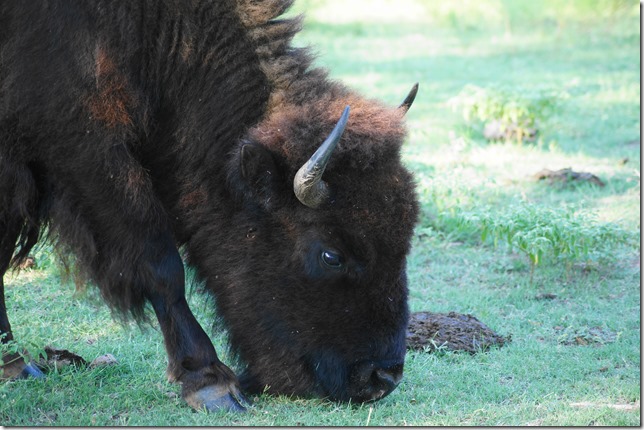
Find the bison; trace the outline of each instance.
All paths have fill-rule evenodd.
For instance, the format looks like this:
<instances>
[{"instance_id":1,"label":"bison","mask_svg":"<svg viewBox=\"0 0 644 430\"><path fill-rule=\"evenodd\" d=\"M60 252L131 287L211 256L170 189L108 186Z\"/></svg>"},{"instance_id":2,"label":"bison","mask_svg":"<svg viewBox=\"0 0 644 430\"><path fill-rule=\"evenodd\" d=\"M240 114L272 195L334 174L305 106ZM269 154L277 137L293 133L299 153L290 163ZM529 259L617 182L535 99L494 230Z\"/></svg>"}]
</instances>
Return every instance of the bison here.
<instances>
[{"instance_id":1,"label":"bison","mask_svg":"<svg viewBox=\"0 0 644 430\"><path fill-rule=\"evenodd\" d=\"M243 411L247 404L243 393L269 392L356 402L376 401L390 393L402 379L408 318L406 260L419 209L412 174L401 164L400 151L405 136L404 117L416 94L416 85L400 106L392 107L365 98L328 77L326 70L313 66L310 51L290 44L301 25L301 17L283 18L293 0L145 0L122 2L95 0L81 2L4 0L0 4L0 275L20 263L38 241L50 241L64 254L69 254L116 314L144 322L152 310L162 331L168 358L167 377L182 386L182 398L195 409ZM219 360L214 347L186 303L183 255L213 299L241 368L239 376ZM4 342L12 340L0 276L0 332ZM23 375L39 376L32 363L19 363Z\"/></svg>"}]
</instances>

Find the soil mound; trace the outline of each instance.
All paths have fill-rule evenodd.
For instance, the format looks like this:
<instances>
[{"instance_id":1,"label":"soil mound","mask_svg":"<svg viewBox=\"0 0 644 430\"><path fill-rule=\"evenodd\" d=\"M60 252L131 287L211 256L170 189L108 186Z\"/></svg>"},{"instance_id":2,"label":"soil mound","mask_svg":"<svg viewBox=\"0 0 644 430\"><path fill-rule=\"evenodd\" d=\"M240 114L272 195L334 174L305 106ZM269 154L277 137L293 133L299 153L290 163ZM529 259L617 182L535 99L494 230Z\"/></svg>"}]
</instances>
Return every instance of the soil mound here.
<instances>
[{"instance_id":1,"label":"soil mound","mask_svg":"<svg viewBox=\"0 0 644 430\"><path fill-rule=\"evenodd\" d=\"M418 312L411 315L407 333L407 349L421 350L431 352L441 349L453 351L465 351L472 354L487 350L491 347L496 346L500 347L511 341L511 336L501 336L493 331L475 317L468 314L459 314L455 312L450 312L446 314L426 312Z\"/></svg>"}]
</instances>

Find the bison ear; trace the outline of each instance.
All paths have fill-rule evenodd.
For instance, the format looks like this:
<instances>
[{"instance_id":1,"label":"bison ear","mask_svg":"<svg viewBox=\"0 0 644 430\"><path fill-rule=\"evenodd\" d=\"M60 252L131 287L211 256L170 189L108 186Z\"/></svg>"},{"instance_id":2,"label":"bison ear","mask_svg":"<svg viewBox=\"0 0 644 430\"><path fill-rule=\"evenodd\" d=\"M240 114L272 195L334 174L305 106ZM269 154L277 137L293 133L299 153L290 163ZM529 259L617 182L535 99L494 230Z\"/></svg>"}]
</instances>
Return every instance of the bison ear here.
<instances>
[{"instance_id":1,"label":"bison ear","mask_svg":"<svg viewBox=\"0 0 644 430\"><path fill-rule=\"evenodd\" d=\"M259 145L250 143L242 144L240 155L240 165L242 176L245 180L255 181L265 174L270 174L270 170L266 168L275 167L269 152Z\"/></svg>"},{"instance_id":2,"label":"bison ear","mask_svg":"<svg viewBox=\"0 0 644 430\"><path fill-rule=\"evenodd\" d=\"M254 143L244 143L241 147L239 161L240 159L239 167L245 190L244 194L248 197L258 200L264 206L268 205L276 189L277 180L278 173L276 164L269 150L258 144Z\"/></svg>"}]
</instances>

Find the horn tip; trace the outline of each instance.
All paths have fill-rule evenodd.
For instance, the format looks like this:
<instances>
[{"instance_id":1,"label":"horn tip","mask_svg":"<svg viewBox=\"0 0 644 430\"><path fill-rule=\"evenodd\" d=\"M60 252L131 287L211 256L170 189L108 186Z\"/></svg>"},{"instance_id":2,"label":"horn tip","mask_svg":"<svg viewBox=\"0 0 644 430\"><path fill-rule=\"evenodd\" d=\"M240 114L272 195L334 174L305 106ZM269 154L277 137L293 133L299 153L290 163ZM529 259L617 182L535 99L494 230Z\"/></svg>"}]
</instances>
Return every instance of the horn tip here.
<instances>
[{"instance_id":1,"label":"horn tip","mask_svg":"<svg viewBox=\"0 0 644 430\"><path fill-rule=\"evenodd\" d=\"M399 109L403 109L403 112L407 112L413 103L416 97L418 91L419 85L417 81L412 87L410 91L403 102L400 104Z\"/></svg>"},{"instance_id":2,"label":"horn tip","mask_svg":"<svg viewBox=\"0 0 644 430\"><path fill-rule=\"evenodd\" d=\"M348 118L350 111L350 105L348 105L344 108L341 118L344 119Z\"/></svg>"}]
</instances>

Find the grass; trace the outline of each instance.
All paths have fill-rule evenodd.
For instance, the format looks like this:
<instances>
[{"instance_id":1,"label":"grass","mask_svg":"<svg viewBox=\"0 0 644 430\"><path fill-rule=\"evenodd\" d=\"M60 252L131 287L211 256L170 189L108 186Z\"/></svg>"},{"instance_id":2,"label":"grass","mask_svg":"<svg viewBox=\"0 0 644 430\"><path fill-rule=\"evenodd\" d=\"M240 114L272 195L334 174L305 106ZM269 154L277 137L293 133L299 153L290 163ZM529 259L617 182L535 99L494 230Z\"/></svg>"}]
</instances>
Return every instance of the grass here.
<instances>
[{"instance_id":1,"label":"grass","mask_svg":"<svg viewBox=\"0 0 644 430\"><path fill-rule=\"evenodd\" d=\"M447 352L408 354L403 383L394 393L376 404L348 405L324 401L261 396L254 399L255 406L245 416L195 413L178 398L179 388L164 381L165 355L160 332L152 327L123 326L113 321L104 305L74 295L73 287L61 283L54 264L7 278L7 301L17 338L28 344L50 344L73 351L88 359L110 352L120 361L116 366L90 370L61 369L38 381L17 381L0 384L0 425L284 425L425 425L545 425L550 426L581 425L640 426L640 414L640 106L638 9L630 3L593 0L528 2L502 1L427 2L420 0L300 1L295 12L306 10L305 30L297 37L297 44L314 44L321 56L317 63L329 67L333 75L366 94L393 104L399 103L414 82L420 82L420 93L408 115L409 141L404 150L404 160L415 173L423 212L409 260L410 304L412 311L471 313L500 334L513 336L510 345L472 356ZM531 263L524 255L482 240L480 233L451 221L474 210L497 219L511 219L518 204L558 213L572 204L590 230L609 224L631 239L612 243L604 252L612 257L595 265L576 260L570 265L551 259L540 260L531 283ZM512 94L557 93L557 111L541 124L539 139L534 143L488 142L448 105L468 84L487 89L505 88ZM566 167L594 173L608 184L604 188L588 185L551 186L533 181L531 175L544 168L555 170ZM198 296L191 296L192 307L205 326L212 319L207 306ZM223 361L227 361L224 335L212 336ZM37 260L48 262L45 251Z\"/></svg>"}]
</instances>

